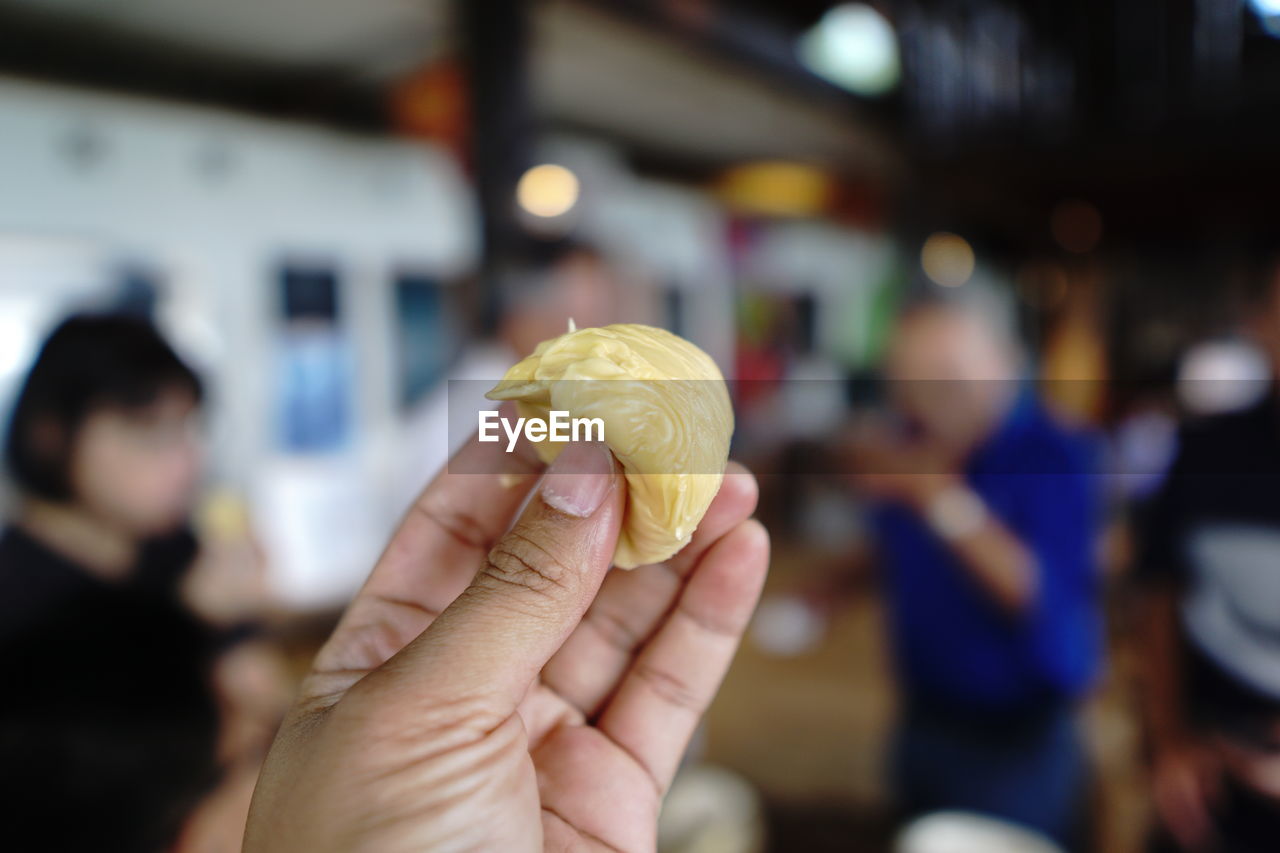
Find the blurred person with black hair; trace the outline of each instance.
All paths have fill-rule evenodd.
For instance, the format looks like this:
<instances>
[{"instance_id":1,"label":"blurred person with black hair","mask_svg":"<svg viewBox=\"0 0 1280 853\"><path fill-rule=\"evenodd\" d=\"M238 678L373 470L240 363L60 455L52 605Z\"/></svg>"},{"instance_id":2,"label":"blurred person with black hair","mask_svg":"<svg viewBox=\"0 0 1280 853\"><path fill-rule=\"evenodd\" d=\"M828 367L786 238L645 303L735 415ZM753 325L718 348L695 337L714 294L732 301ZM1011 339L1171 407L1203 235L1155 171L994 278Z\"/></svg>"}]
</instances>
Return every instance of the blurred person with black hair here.
<instances>
[{"instance_id":1,"label":"blurred person with black hair","mask_svg":"<svg viewBox=\"0 0 1280 853\"><path fill-rule=\"evenodd\" d=\"M20 498L17 513L0 536L0 683L6 685L0 711L0 813L9 849L151 851L170 848L195 804L218 783L219 705L213 682L220 637L184 601L184 579L198 548L185 523L200 473L201 452L197 424L203 394L201 382L146 320L120 315L82 315L66 319L47 339L18 397L7 436L6 461Z\"/></svg>"},{"instance_id":2,"label":"blurred person with black hair","mask_svg":"<svg viewBox=\"0 0 1280 853\"><path fill-rule=\"evenodd\" d=\"M894 330L885 368L894 412L887 422L856 427L850 450L855 485L871 502L871 532L881 561L902 709L892 764L899 806L909 816L944 810L974 811L1035 829L1070 848L1080 844L1089 773L1075 712L1099 665L1101 644L1099 580L1094 554L1099 518L1088 442L1055 423L1031 393L1020 389L1017 347L1011 332L1003 335L989 305L931 298L907 307Z\"/></svg>"},{"instance_id":3,"label":"blurred person with black hair","mask_svg":"<svg viewBox=\"0 0 1280 853\"><path fill-rule=\"evenodd\" d=\"M1245 853L1276 850L1280 843L1280 398L1273 382L1269 393L1248 408L1187 423L1180 433L1176 457L1157 495L1139 511L1140 543L1137 579L1141 592L1142 698L1152 765L1153 799L1161 826L1153 849ZM1256 273L1247 303L1249 331L1271 362L1273 376L1280 376L1280 263Z\"/></svg>"}]
</instances>

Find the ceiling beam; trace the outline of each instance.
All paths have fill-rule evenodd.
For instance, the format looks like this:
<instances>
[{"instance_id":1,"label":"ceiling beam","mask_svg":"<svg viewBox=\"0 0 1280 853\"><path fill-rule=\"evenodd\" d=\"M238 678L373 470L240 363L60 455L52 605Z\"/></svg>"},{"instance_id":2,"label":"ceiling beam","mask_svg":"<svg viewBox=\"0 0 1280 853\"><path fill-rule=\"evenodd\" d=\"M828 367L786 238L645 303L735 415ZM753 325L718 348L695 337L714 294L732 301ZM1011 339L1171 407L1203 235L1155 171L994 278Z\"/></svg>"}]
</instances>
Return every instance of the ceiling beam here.
<instances>
[{"instance_id":1,"label":"ceiling beam","mask_svg":"<svg viewBox=\"0 0 1280 853\"><path fill-rule=\"evenodd\" d=\"M177 46L154 38L125 33L115 29L62 16L0 5L0 73L102 90L148 95L165 99L223 107L279 118L289 118L366 131L379 131L389 126L382 86L358 78L348 70L322 66L298 67L245 59L208 50Z\"/></svg>"}]
</instances>

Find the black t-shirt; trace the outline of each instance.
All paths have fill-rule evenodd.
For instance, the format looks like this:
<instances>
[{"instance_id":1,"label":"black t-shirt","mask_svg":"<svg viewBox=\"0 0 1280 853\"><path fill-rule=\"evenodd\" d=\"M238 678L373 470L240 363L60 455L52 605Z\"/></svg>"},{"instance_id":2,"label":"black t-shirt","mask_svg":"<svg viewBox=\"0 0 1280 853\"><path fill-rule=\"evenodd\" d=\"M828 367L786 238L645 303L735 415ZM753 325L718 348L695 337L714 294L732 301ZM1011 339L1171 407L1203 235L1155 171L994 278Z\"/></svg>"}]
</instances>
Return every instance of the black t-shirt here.
<instances>
[{"instance_id":1,"label":"black t-shirt","mask_svg":"<svg viewBox=\"0 0 1280 853\"><path fill-rule=\"evenodd\" d=\"M99 580L15 527L0 535L0 794L0 826L11 849L153 851L167 847L194 802L216 781L215 754L219 714L209 679L215 648L213 635L178 601L177 583L194 554L194 540L187 534L149 545L128 580L116 583Z\"/></svg>"},{"instance_id":2,"label":"black t-shirt","mask_svg":"<svg viewBox=\"0 0 1280 853\"><path fill-rule=\"evenodd\" d=\"M1192 711L1247 738L1263 719L1280 720L1280 400L1271 395L1251 409L1194 423L1183 430L1176 459L1162 488L1143 513L1139 574L1144 581L1174 583L1181 589L1181 623L1192 666L1189 688Z\"/></svg>"}]
</instances>

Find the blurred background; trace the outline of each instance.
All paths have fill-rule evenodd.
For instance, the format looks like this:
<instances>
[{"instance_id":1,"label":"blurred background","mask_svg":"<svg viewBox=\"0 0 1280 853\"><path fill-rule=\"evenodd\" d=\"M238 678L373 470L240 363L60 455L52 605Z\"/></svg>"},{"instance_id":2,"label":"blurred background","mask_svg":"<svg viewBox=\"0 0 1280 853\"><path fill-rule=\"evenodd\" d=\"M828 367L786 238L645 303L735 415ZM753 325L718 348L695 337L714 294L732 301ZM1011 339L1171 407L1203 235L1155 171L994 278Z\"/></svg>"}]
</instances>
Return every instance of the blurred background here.
<instances>
[{"instance_id":1,"label":"blurred background","mask_svg":"<svg viewBox=\"0 0 1280 853\"><path fill-rule=\"evenodd\" d=\"M1144 849L1156 815L1141 690L1140 518L1178 451L1178 423L1248 406L1266 391L1272 356L1246 333L1271 275L1280 185L1280 4L1267 0L882 0L868 4L807 0L307 0L0 0L0 405L8 412L45 337L71 311L147 316L205 383L201 427L206 455L190 526L221 567L201 587L231 624L249 619L264 653L233 674L265 729L416 491L448 456L447 379L493 379L572 316L580 326L622 321L658 324L698 343L737 381L735 454L762 476L761 517L774 535L775 559L764 605L702 732L664 818L663 845L672 850L999 850L993 841L941 848L905 835L890 754L906 709L892 623L904 588L884 582L873 493L840 473L851 413L891 402L887 371L903 310L922 301L956 304L1017 344L1016 372L1049 421L1095 448L1095 520L1083 526L1098 584L1087 605L1106 645L1093 672L1065 691L1080 715L1089 781L1070 847L1119 853ZM23 488L10 483L0 503L9 518L22 515ZM1049 842L1005 836L1011 851ZM967 823L941 833L1000 831ZM832 578L847 596L833 608Z\"/></svg>"}]
</instances>

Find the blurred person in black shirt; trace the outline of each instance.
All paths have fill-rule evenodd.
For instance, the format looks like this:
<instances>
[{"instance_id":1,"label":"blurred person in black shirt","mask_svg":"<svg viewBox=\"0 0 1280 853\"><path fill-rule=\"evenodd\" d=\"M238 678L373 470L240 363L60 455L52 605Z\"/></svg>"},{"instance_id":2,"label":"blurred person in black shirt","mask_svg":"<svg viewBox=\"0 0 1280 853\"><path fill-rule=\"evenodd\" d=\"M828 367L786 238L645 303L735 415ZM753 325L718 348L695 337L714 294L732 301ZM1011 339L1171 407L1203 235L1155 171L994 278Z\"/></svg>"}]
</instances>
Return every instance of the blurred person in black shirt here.
<instances>
[{"instance_id":1,"label":"blurred person in black shirt","mask_svg":"<svg viewBox=\"0 0 1280 853\"><path fill-rule=\"evenodd\" d=\"M7 437L6 461L21 498L16 516L0 536L0 677L5 697L0 704L0 813L8 849L154 851L173 845L190 810L220 781L217 760L219 708L212 680L220 639L182 599L183 579L197 549L185 523L199 475L201 456L196 422L202 398L201 382L146 321L122 316L85 316L66 319L47 339L18 397Z\"/></svg>"},{"instance_id":2,"label":"blurred person in black shirt","mask_svg":"<svg viewBox=\"0 0 1280 853\"><path fill-rule=\"evenodd\" d=\"M1280 396L1273 385L1268 395L1248 409L1192 422L1183 429L1176 458L1160 491L1143 511L1139 576L1143 588L1144 708L1153 766L1153 795L1163 837L1156 849L1253 853L1280 847ZM1280 270L1278 266L1250 306L1252 331L1272 362L1274 375L1280 375Z\"/></svg>"}]
</instances>

